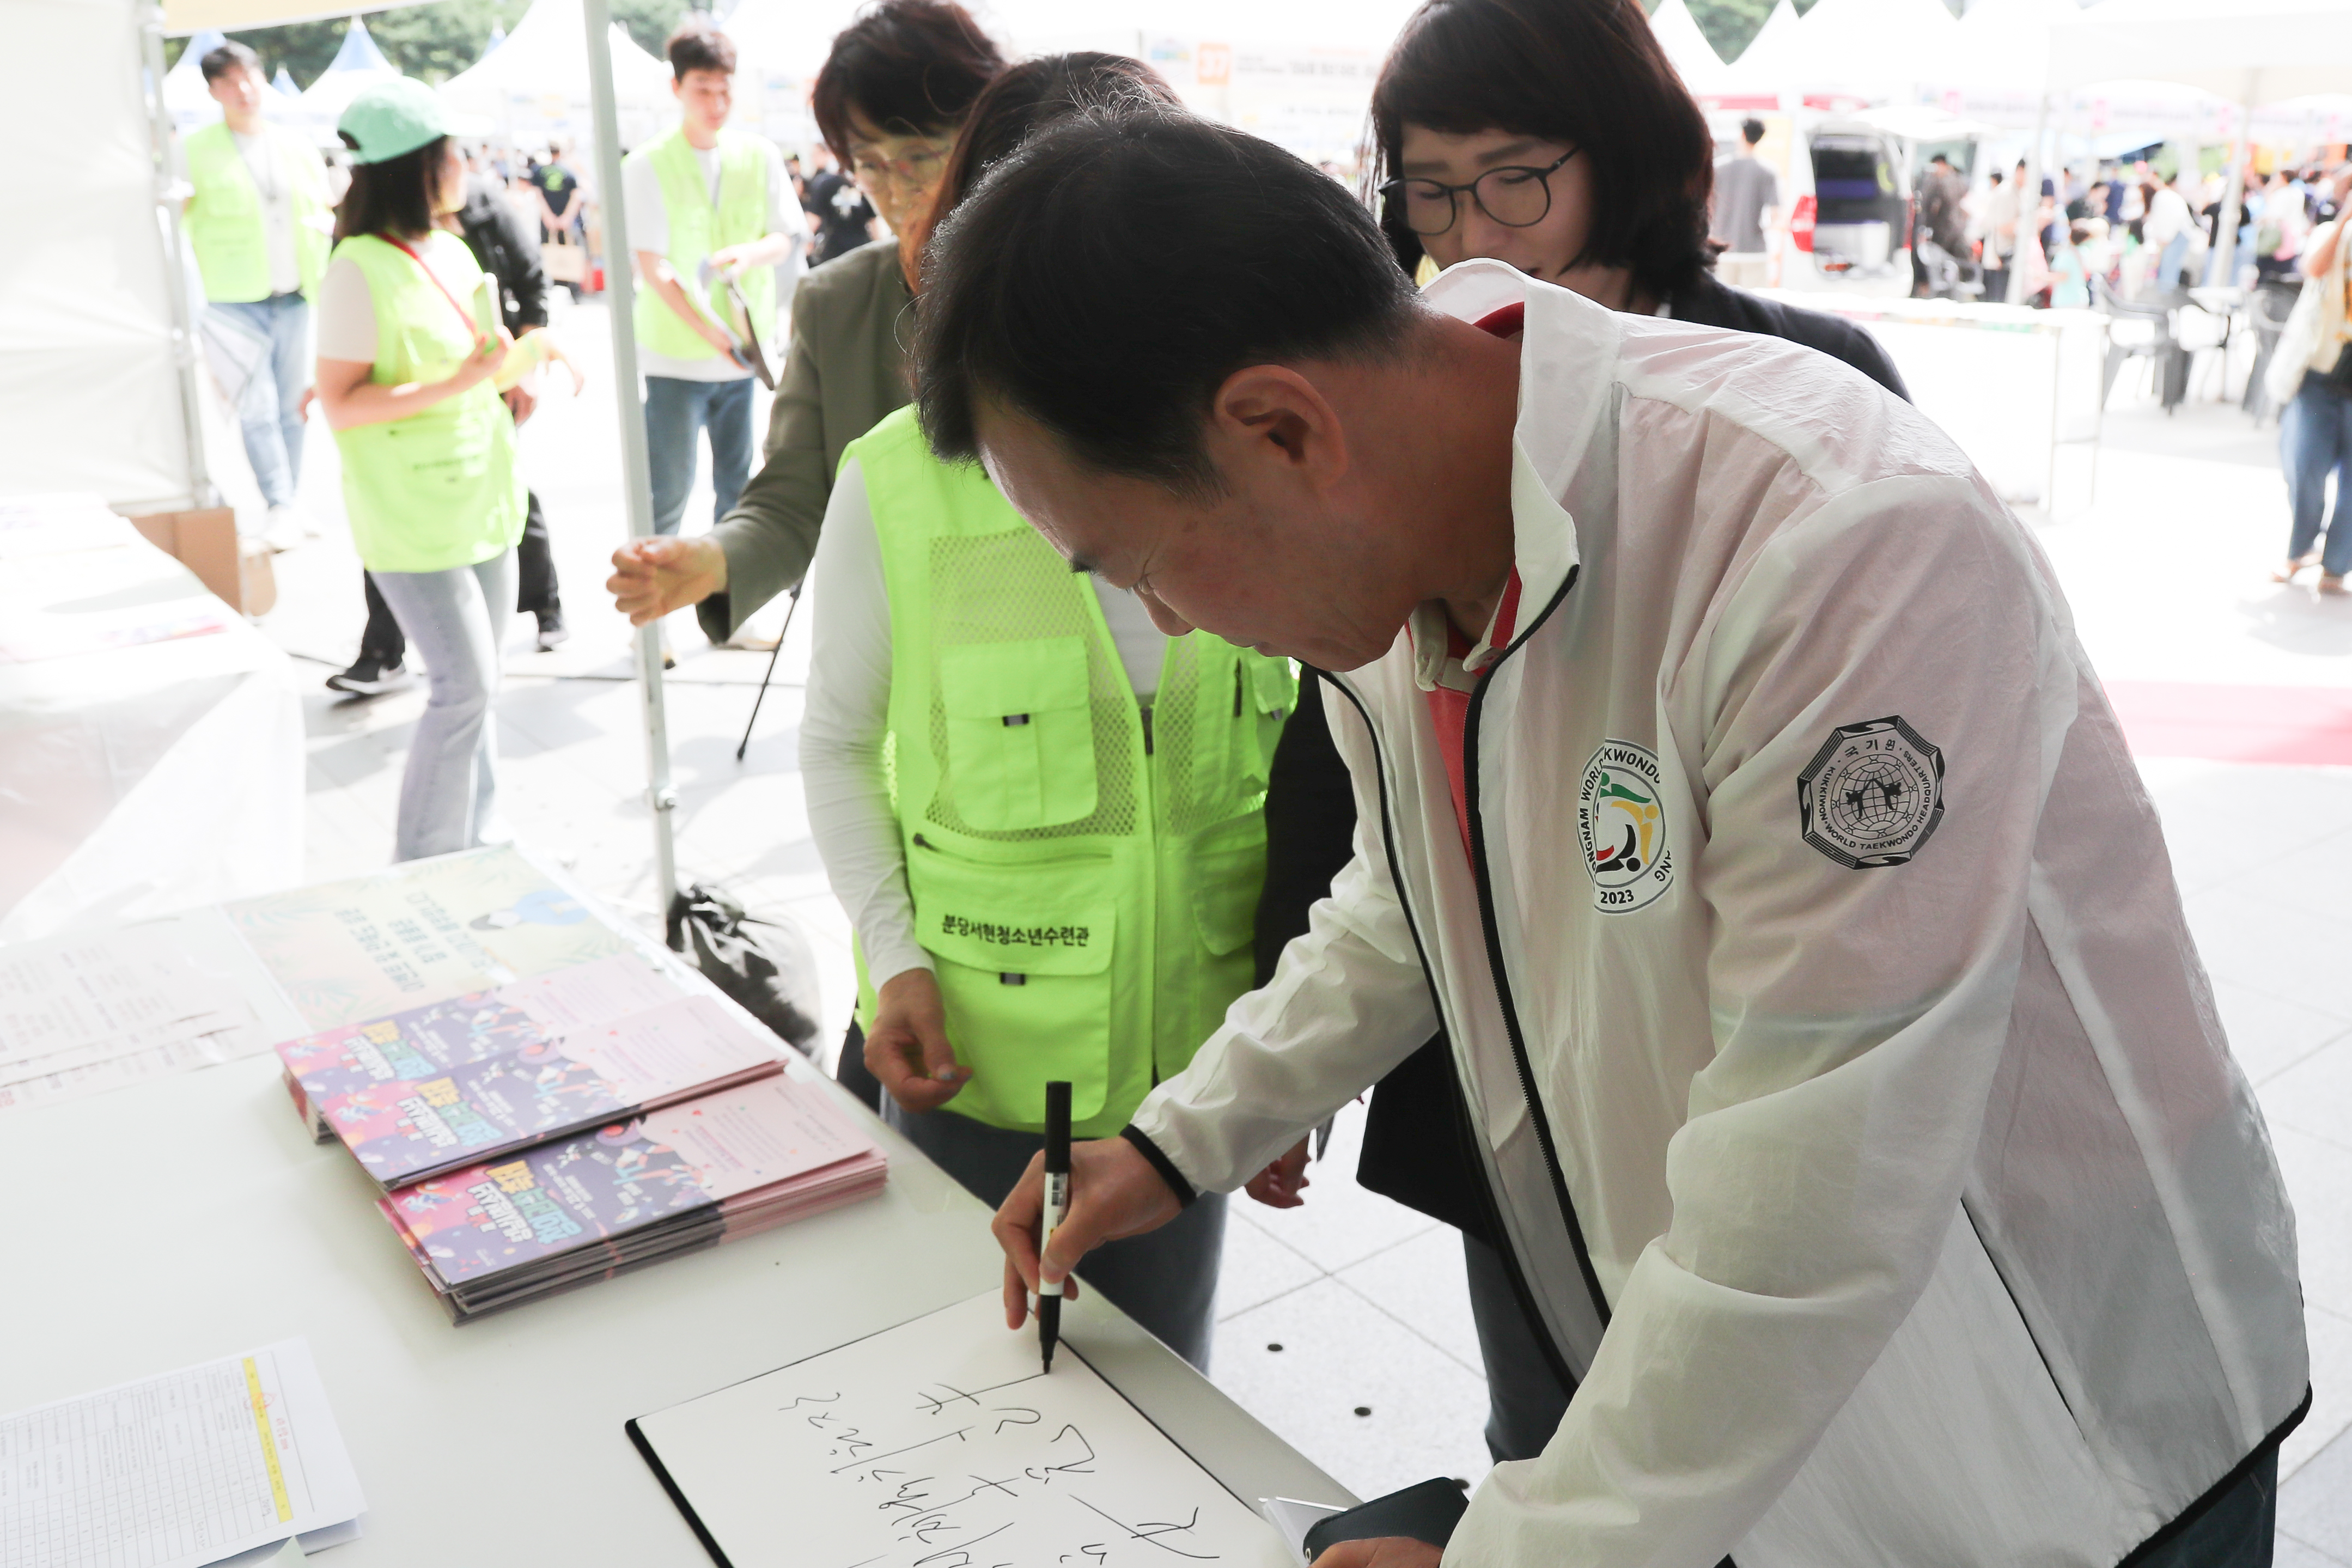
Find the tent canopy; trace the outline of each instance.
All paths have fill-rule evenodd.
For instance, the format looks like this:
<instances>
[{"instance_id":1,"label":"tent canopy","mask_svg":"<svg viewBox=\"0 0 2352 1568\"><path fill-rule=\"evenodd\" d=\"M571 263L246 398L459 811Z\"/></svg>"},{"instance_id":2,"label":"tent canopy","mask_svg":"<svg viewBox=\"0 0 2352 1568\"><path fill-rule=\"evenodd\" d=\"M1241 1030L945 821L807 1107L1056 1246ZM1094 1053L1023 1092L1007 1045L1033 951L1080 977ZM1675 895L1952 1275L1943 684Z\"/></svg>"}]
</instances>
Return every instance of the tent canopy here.
<instances>
[{"instance_id":1,"label":"tent canopy","mask_svg":"<svg viewBox=\"0 0 2352 1568\"><path fill-rule=\"evenodd\" d=\"M2054 88L2126 79L2162 81L2199 88L2240 104L2264 105L2311 95L2343 92L2352 80L2352 6L2344 0L2107 0L2051 30L2049 79Z\"/></svg>"},{"instance_id":2,"label":"tent canopy","mask_svg":"<svg viewBox=\"0 0 2352 1568\"><path fill-rule=\"evenodd\" d=\"M1797 36L1803 23L1790 0L1777 0L1763 24L1737 59L1727 64L1719 91L1732 94L1774 96L1780 91L1786 68L1791 64L1798 49Z\"/></svg>"},{"instance_id":3,"label":"tent canopy","mask_svg":"<svg viewBox=\"0 0 2352 1568\"><path fill-rule=\"evenodd\" d=\"M1664 0L1650 19L1654 34L1688 89L1695 95L1716 92L1730 79L1728 70L1690 14L1685 0Z\"/></svg>"},{"instance_id":4,"label":"tent canopy","mask_svg":"<svg viewBox=\"0 0 2352 1568\"><path fill-rule=\"evenodd\" d=\"M381 51L359 16L353 15L340 49L327 68L302 95L302 107L319 124L332 125L359 93L373 85L399 78L402 74Z\"/></svg>"},{"instance_id":5,"label":"tent canopy","mask_svg":"<svg viewBox=\"0 0 2352 1568\"><path fill-rule=\"evenodd\" d=\"M590 87L583 0L536 0L510 34L491 47L475 65L441 86L442 96L454 109L488 120L515 141L584 139L588 131ZM644 141L676 111L669 68L634 41L617 23L610 28L610 54L624 142Z\"/></svg>"},{"instance_id":6,"label":"tent canopy","mask_svg":"<svg viewBox=\"0 0 2352 1568\"><path fill-rule=\"evenodd\" d=\"M2052 30L2081 17L2077 0L1982 0L1959 21L1952 49L1937 70L1940 82L1946 88L2039 94L2049 81Z\"/></svg>"}]
</instances>

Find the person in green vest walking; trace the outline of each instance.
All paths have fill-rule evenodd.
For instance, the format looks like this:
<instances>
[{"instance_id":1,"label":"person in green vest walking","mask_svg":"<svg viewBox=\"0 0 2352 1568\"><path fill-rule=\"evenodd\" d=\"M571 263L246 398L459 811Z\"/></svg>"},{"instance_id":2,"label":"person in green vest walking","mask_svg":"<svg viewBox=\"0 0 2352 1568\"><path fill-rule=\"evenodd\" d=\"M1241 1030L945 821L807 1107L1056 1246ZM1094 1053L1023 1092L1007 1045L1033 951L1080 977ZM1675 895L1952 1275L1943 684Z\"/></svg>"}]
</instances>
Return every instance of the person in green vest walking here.
<instances>
[{"instance_id":1,"label":"person in green vest walking","mask_svg":"<svg viewBox=\"0 0 2352 1568\"><path fill-rule=\"evenodd\" d=\"M311 390L309 300L317 290L327 256L330 229L323 163L299 136L268 125L260 114L267 86L257 54L242 43L229 42L205 54L199 63L209 91L224 110L224 120L193 132L183 145L191 193L184 209L184 224L204 285L209 309L233 324L254 350L254 365L236 399L244 444L268 510L266 538L276 549L290 548L312 532L295 509L306 416Z\"/></svg>"},{"instance_id":2,"label":"person in green vest walking","mask_svg":"<svg viewBox=\"0 0 2352 1568\"><path fill-rule=\"evenodd\" d=\"M494 382L513 342L501 325L496 291L463 239L436 223L465 204L465 173L436 93L405 77L362 91L341 118L338 131L352 151L352 181L338 214L337 244L320 287L318 396L340 451L350 528L362 562L430 673L430 698L412 740L396 820L395 859L409 860L499 841L491 702L499 682L500 634L517 601L513 549L526 523L526 491L516 460L513 420Z\"/></svg>"},{"instance_id":3,"label":"person in green vest walking","mask_svg":"<svg viewBox=\"0 0 2352 1568\"><path fill-rule=\"evenodd\" d=\"M716 503L713 522L732 508L745 484L751 458L753 371L733 345L740 339L773 340L775 325L775 267L795 257L806 230L776 146L762 138L728 126L736 59L732 42L702 17L684 24L667 42L682 123L631 155L624 165L624 200L639 281L634 322L646 388L646 413L655 528L662 535L676 533L694 479L698 433L708 432ZM745 309L738 311L721 279L731 282Z\"/></svg>"},{"instance_id":4,"label":"person in green vest walking","mask_svg":"<svg viewBox=\"0 0 2352 1568\"><path fill-rule=\"evenodd\" d=\"M1076 574L1008 506L978 466L949 467L931 456L908 407L848 446L820 533L811 575L814 643L801 747L809 816L821 856L856 930L863 1055L887 1094L885 1117L985 1202L1001 1203L1040 1148L1046 1082L1069 1080L1078 1135L1115 1135L1154 1084L1179 1072L1253 979L1255 913L1264 873L1267 765L1297 690L1289 664L1199 633L1170 639L1134 596ZM1174 1225L1091 1255L1087 1281L1194 1364L1206 1367L1224 1215L1221 1199L1204 1196ZM940 184L940 213L1034 126L1087 104L1173 98L1147 66L1122 57L1079 53L1012 66L981 95Z\"/></svg>"}]
</instances>

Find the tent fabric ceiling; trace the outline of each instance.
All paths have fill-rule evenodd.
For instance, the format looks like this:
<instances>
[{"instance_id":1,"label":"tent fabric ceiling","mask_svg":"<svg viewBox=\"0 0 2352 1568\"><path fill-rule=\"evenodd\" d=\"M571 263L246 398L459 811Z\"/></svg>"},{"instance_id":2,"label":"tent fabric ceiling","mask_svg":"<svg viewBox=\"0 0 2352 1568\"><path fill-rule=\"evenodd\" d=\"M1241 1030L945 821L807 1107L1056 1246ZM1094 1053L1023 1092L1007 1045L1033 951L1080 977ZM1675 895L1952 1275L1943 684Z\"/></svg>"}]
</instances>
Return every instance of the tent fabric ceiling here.
<instances>
[{"instance_id":1,"label":"tent fabric ceiling","mask_svg":"<svg viewBox=\"0 0 2352 1568\"><path fill-rule=\"evenodd\" d=\"M319 5L311 0L164 0L165 31L176 37L208 28L227 31L383 11L416 2L413 0L361 0L356 4Z\"/></svg>"},{"instance_id":2,"label":"tent fabric ceiling","mask_svg":"<svg viewBox=\"0 0 2352 1568\"><path fill-rule=\"evenodd\" d=\"M2269 104L2312 95L2343 92L2352 81L2352 6L2340 0L2105 0L2050 34L2050 82L2058 87L2125 79L2160 81L2192 86L2240 103Z\"/></svg>"}]
</instances>

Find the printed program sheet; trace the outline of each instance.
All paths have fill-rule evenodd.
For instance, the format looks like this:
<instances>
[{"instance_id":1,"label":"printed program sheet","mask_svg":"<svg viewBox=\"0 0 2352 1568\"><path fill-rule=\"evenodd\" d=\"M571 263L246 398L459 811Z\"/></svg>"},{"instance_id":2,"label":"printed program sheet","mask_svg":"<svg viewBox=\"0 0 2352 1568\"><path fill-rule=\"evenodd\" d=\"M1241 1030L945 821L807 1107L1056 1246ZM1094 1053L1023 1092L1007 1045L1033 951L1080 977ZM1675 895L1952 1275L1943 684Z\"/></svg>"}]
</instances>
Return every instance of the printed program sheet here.
<instances>
[{"instance_id":1,"label":"printed program sheet","mask_svg":"<svg viewBox=\"0 0 2352 1568\"><path fill-rule=\"evenodd\" d=\"M198 1568L261 1545L352 1521L364 1505L305 1344L287 1342L0 1418L0 1568Z\"/></svg>"}]
</instances>

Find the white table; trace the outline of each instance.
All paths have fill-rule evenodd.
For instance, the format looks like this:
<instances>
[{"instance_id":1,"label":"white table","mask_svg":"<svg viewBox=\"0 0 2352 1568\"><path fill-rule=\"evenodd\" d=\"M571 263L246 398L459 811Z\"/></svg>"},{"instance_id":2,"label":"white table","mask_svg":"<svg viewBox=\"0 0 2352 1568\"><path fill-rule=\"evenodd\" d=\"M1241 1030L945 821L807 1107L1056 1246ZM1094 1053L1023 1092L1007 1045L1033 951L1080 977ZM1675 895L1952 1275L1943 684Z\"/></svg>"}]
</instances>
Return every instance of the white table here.
<instances>
[{"instance_id":1,"label":"white table","mask_svg":"<svg viewBox=\"0 0 2352 1568\"><path fill-rule=\"evenodd\" d=\"M213 597L193 574L120 524L131 545L74 552L90 566L66 586L56 562L0 561L0 567L22 572L38 565L58 581L49 610L103 617L119 605L172 614L218 612L229 624L210 633L0 665L0 941L26 940L280 888L301 879L304 768L302 717L285 654Z\"/></svg>"},{"instance_id":2,"label":"white table","mask_svg":"<svg viewBox=\"0 0 2352 1568\"><path fill-rule=\"evenodd\" d=\"M479 1564L701 1565L709 1560L623 1432L623 1423L994 1287L1002 1266L981 1204L834 1085L825 1087L887 1151L892 1166L886 1193L845 1208L456 1328L373 1207L373 1188L341 1149L310 1143L278 1081L276 1058L265 1056L17 1113L0 1123L0 1190L17 1195L0 1220L0 1411L16 1410L293 1336L308 1339L369 1503L365 1535L317 1559L326 1568ZM1235 1494L1351 1504L1349 1494L1115 1310L1089 1293L1069 1307L1065 1339Z\"/></svg>"}]
</instances>

